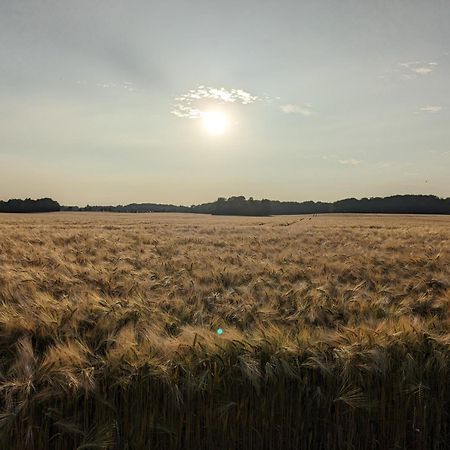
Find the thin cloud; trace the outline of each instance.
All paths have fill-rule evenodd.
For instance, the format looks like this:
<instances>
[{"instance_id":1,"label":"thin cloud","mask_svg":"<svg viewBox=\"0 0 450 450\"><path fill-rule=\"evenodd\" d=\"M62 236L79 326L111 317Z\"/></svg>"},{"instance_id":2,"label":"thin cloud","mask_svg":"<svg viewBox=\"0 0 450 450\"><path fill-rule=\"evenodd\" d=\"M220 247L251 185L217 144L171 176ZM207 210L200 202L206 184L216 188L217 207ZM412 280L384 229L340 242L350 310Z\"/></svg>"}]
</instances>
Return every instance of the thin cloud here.
<instances>
[{"instance_id":1,"label":"thin cloud","mask_svg":"<svg viewBox=\"0 0 450 450\"><path fill-rule=\"evenodd\" d=\"M310 116L314 114L314 113L311 108L310 104L301 105L291 104L286 104L280 106L281 111L286 114L300 114L306 116Z\"/></svg>"},{"instance_id":2,"label":"thin cloud","mask_svg":"<svg viewBox=\"0 0 450 450\"><path fill-rule=\"evenodd\" d=\"M392 167L394 163L391 161L381 161L375 164L375 168L379 169L383 169L387 168Z\"/></svg>"},{"instance_id":3,"label":"thin cloud","mask_svg":"<svg viewBox=\"0 0 450 450\"><path fill-rule=\"evenodd\" d=\"M265 103L270 104L274 101L278 102L281 98L264 95L256 95L239 88L232 88L230 89L222 87L219 88L201 85L196 88L190 90L186 93L174 98L173 108L170 112L174 115L181 118L198 119L204 116L211 107L215 105L226 104L248 105L256 103ZM284 114L300 114L304 116L311 116L316 114L310 104L296 104L288 103L278 107Z\"/></svg>"},{"instance_id":4,"label":"thin cloud","mask_svg":"<svg viewBox=\"0 0 450 450\"><path fill-rule=\"evenodd\" d=\"M362 161L355 159L351 158L349 159L339 160L339 163L343 165L350 165L355 166L361 164Z\"/></svg>"},{"instance_id":5,"label":"thin cloud","mask_svg":"<svg viewBox=\"0 0 450 450\"><path fill-rule=\"evenodd\" d=\"M426 67L422 66L422 67L413 68L412 71L420 75L426 75L432 72L433 72L433 68L425 66Z\"/></svg>"},{"instance_id":6,"label":"thin cloud","mask_svg":"<svg viewBox=\"0 0 450 450\"><path fill-rule=\"evenodd\" d=\"M120 83L108 83L98 84L97 86L107 89L122 89L127 90L131 92L135 92L136 88L134 87L133 83L126 81L119 84Z\"/></svg>"},{"instance_id":7,"label":"thin cloud","mask_svg":"<svg viewBox=\"0 0 450 450\"><path fill-rule=\"evenodd\" d=\"M401 77L404 79L413 79L421 76L425 76L431 74L435 70L439 63L433 61L429 62L417 61L413 61L409 62L400 63L399 65L401 69Z\"/></svg>"},{"instance_id":8,"label":"thin cloud","mask_svg":"<svg viewBox=\"0 0 450 450\"><path fill-rule=\"evenodd\" d=\"M442 106L438 105L430 105L420 108L420 111L427 113L436 113L442 111Z\"/></svg>"},{"instance_id":9,"label":"thin cloud","mask_svg":"<svg viewBox=\"0 0 450 450\"><path fill-rule=\"evenodd\" d=\"M396 65L396 67L388 69L382 74L377 77L386 81L403 80L405 81L412 80L429 76L436 70L439 65L439 63L435 61L410 61L406 62L401 62Z\"/></svg>"},{"instance_id":10,"label":"thin cloud","mask_svg":"<svg viewBox=\"0 0 450 450\"><path fill-rule=\"evenodd\" d=\"M419 172L404 172L403 175L409 177L417 177L421 175Z\"/></svg>"},{"instance_id":11,"label":"thin cloud","mask_svg":"<svg viewBox=\"0 0 450 450\"><path fill-rule=\"evenodd\" d=\"M190 90L185 94L176 97L171 113L179 117L184 118L197 119L203 116L205 112L204 107L206 103L210 106L212 102L218 104L231 103L245 105L267 100L267 97L260 97L238 88L227 89L222 87L218 88L200 85L196 88Z\"/></svg>"},{"instance_id":12,"label":"thin cloud","mask_svg":"<svg viewBox=\"0 0 450 450\"><path fill-rule=\"evenodd\" d=\"M111 82L107 82L99 83L95 84L96 87L99 87L105 89L121 89L126 90L130 92L135 92L138 90L137 89L132 82L128 81L124 81L120 83ZM77 79L76 84L85 86L89 84L84 81L85 80L78 80Z\"/></svg>"}]
</instances>

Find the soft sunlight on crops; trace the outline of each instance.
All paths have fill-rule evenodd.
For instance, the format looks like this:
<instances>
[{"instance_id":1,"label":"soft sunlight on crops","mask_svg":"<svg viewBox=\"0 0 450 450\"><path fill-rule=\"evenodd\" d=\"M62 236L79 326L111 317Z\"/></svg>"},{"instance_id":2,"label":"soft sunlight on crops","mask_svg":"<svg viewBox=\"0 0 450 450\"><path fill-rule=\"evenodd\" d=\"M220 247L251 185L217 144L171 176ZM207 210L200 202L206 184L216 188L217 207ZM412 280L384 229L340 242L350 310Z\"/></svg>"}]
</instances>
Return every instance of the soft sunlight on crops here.
<instances>
[{"instance_id":1,"label":"soft sunlight on crops","mask_svg":"<svg viewBox=\"0 0 450 450\"><path fill-rule=\"evenodd\" d=\"M328 215L263 218L238 218L180 214L59 213L38 215L0 215L0 403L0 448L7 450L99 448L104 449L394 449L444 449L450 439L450 247L450 217L429 216Z\"/></svg>"}]
</instances>

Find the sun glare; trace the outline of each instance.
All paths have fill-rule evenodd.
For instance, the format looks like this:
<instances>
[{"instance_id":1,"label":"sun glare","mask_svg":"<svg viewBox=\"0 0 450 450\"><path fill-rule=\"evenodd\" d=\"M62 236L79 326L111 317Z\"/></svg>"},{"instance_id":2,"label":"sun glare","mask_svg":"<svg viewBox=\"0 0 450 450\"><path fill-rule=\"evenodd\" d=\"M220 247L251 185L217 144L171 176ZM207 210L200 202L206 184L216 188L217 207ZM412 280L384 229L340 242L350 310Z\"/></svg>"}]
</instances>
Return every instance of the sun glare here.
<instances>
[{"instance_id":1,"label":"sun glare","mask_svg":"<svg viewBox=\"0 0 450 450\"><path fill-rule=\"evenodd\" d=\"M229 121L227 116L223 112L217 111L210 111L212 112L207 112L203 114L202 118L203 126L206 131L211 134L217 135L222 134L227 131L229 125Z\"/></svg>"}]
</instances>

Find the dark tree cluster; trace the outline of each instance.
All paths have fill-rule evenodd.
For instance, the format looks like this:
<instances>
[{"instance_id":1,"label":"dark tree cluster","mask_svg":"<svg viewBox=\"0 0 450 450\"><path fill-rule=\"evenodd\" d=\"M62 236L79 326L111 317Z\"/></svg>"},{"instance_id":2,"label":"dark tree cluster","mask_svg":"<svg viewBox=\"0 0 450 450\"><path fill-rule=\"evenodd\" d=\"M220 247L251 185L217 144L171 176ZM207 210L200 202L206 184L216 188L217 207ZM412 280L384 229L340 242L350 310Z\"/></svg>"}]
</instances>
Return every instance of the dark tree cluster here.
<instances>
[{"instance_id":1,"label":"dark tree cluster","mask_svg":"<svg viewBox=\"0 0 450 450\"><path fill-rule=\"evenodd\" d=\"M179 206L167 204L145 203L137 204L139 203L131 203L133 204L112 206L104 205L95 205L97 206L87 205L86 207L68 206L63 206L61 210L68 211L78 211L111 212L136 213L165 212L191 212L190 207L184 206Z\"/></svg>"},{"instance_id":2,"label":"dark tree cluster","mask_svg":"<svg viewBox=\"0 0 450 450\"><path fill-rule=\"evenodd\" d=\"M271 210L271 214L305 214L328 213L356 213L411 214L450 214L450 198L441 198L431 195L394 195L396 196L384 197L363 198L361 199L351 198L329 203L308 201L306 202L290 202L270 201Z\"/></svg>"},{"instance_id":3,"label":"dark tree cluster","mask_svg":"<svg viewBox=\"0 0 450 450\"><path fill-rule=\"evenodd\" d=\"M259 216L333 213L363 213L402 214L450 214L450 198L442 198L432 195L396 195L388 197L377 197L357 199L351 198L329 203L309 201L301 202L289 202L273 200L256 200L251 197L247 199L243 196L234 196L227 198L220 198L213 202L190 206L150 203L134 203L126 205L108 206L89 206L84 207L72 206L60 206L57 202L49 198L34 200L28 199L24 200L14 199L4 202L0 201L0 212L46 212L63 210L64 211L91 211L137 213L162 212L195 213L221 215Z\"/></svg>"},{"instance_id":4,"label":"dark tree cluster","mask_svg":"<svg viewBox=\"0 0 450 450\"><path fill-rule=\"evenodd\" d=\"M267 216L271 214L270 201L268 200L254 200L251 196L248 200L243 196L234 196L227 199L223 198L219 198L215 203L212 214L217 215L229 215L252 216Z\"/></svg>"},{"instance_id":5,"label":"dark tree cluster","mask_svg":"<svg viewBox=\"0 0 450 450\"><path fill-rule=\"evenodd\" d=\"M20 199L11 199L7 201L0 201L0 212L11 213L30 213L47 212L51 212L60 211L61 208L58 202L50 198L44 198L35 200L28 198L24 200Z\"/></svg>"},{"instance_id":6,"label":"dark tree cluster","mask_svg":"<svg viewBox=\"0 0 450 450\"><path fill-rule=\"evenodd\" d=\"M274 215L304 214L309 214L326 213L330 212L330 204L328 203L310 201L300 202L285 202L273 200L270 201L271 213Z\"/></svg>"},{"instance_id":7,"label":"dark tree cluster","mask_svg":"<svg viewBox=\"0 0 450 450\"><path fill-rule=\"evenodd\" d=\"M450 198L445 199L430 195L396 195L383 198L378 197L370 198L364 198L359 200L352 198L338 201L330 204L330 212L336 212L345 213L349 212L366 213L396 213L401 214L405 213L424 214L450 214Z\"/></svg>"},{"instance_id":8,"label":"dark tree cluster","mask_svg":"<svg viewBox=\"0 0 450 450\"><path fill-rule=\"evenodd\" d=\"M393 213L400 214L450 214L450 198L441 198L431 195L398 195L383 198L379 197L358 199L351 198L329 203L309 201L301 202L285 202L273 200L260 200L247 199L243 196L231 197L227 199L221 197L215 202L191 207L191 212L227 215L252 215L256 216L277 215L311 214L330 213L378 213L389 214Z\"/></svg>"}]
</instances>

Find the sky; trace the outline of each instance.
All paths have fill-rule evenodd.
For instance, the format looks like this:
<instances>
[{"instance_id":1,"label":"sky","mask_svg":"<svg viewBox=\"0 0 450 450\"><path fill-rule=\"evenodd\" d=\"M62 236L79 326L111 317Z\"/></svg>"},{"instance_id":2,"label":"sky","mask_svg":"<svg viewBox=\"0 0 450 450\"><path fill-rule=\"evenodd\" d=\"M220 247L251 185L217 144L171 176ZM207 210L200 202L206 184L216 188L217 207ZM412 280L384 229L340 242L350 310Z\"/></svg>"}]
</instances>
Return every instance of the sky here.
<instances>
[{"instance_id":1,"label":"sky","mask_svg":"<svg viewBox=\"0 0 450 450\"><path fill-rule=\"evenodd\" d=\"M332 200L412 193L450 197L450 2L446 0L226 0L164 0L0 0L0 199L50 196L65 205L147 203L196 204L234 195L285 200Z\"/></svg>"}]
</instances>

